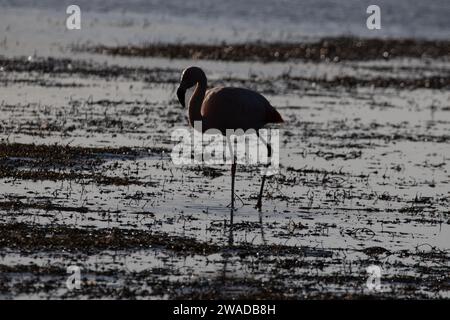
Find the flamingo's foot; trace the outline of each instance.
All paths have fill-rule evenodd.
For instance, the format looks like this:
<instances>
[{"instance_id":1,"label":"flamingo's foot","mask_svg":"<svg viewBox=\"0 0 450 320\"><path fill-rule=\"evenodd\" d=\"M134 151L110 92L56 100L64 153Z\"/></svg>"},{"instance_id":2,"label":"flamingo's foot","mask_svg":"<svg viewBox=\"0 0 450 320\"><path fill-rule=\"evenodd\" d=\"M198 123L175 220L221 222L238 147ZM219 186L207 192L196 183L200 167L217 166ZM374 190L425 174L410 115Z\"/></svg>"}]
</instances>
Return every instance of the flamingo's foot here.
<instances>
[{"instance_id":1,"label":"flamingo's foot","mask_svg":"<svg viewBox=\"0 0 450 320\"><path fill-rule=\"evenodd\" d=\"M254 208L258 210L258 212L261 212L262 206L262 205L260 198Z\"/></svg>"},{"instance_id":2,"label":"flamingo's foot","mask_svg":"<svg viewBox=\"0 0 450 320\"><path fill-rule=\"evenodd\" d=\"M238 194L234 193L235 196L241 203L243 207L245 204L243 200ZM231 208L231 203L232 205L231 201L228 205L226 205L227 208ZM235 210L234 211L238 209L235 207L231 209Z\"/></svg>"}]
</instances>

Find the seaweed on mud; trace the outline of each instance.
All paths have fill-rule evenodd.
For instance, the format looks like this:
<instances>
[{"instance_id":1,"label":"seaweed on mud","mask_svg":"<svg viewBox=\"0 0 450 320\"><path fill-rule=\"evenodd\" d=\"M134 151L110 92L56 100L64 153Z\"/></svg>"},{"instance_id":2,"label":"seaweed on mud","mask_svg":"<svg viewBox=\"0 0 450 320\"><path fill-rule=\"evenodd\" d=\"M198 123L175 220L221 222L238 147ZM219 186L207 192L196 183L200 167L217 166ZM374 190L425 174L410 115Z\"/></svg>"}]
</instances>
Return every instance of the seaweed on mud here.
<instances>
[{"instance_id":1,"label":"seaweed on mud","mask_svg":"<svg viewBox=\"0 0 450 320\"><path fill-rule=\"evenodd\" d=\"M81 47L75 49L79 50L103 54L126 56L155 57L162 57L174 59L196 59L238 61L261 61L265 62L278 61L286 61L298 59L310 61L324 61L337 62L347 60L360 60L389 59L397 57L430 58L448 57L450 50L450 41L419 40L405 39L401 40L391 39L363 39L342 37L340 38L325 38L316 42L290 43L266 43L262 42L239 44L224 44L215 45L182 43L178 44L150 44L139 46L128 45L111 47L107 46Z\"/></svg>"},{"instance_id":2,"label":"seaweed on mud","mask_svg":"<svg viewBox=\"0 0 450 320\"><path fill-rule=\"evenodd\" d=\"M223 175L225 170L224 169L216 168L205 166L196 166L189 169L192 170L190 171L197 173L195 174L200 174L206 177L208 177L212 179L219 177Z\"/></svg>"},{"instance_id":3,"label":"seaweed on mud","mask_svg":"<svg viewBox=\"0 0 450 320\"><path fill-rule=\"evenodd\" d=\"M145 186L154 185L153 182L143 181L133 177L110 176L93 169L97 168L107 160L113 157L132 159L142 156L147 156L154 153L161 154L167 151L163 148L131 148L127 147L115 148L102 148L74 147L66 145L41 145L13 143L9 144L2 143L0 146L0 178L10 178L16 180L28 180L73 181L85 184L91 182L101 185L123 186L134 185L141 185Z\"/></svg>"},{"instance_id":4,"label":"seaweed on mud","mask_svg":"<svg viewBox=\"0 0 450 320\"><path fill-rule=\"evenodd\" d=\"M44 145L13 143L2 143L0 146L0 158L12 157L19 158L29 158L48 159L52 161L57 161L66 162L72 160L76 160L85 157L93 157L106 154L110 154L126 156L136 156L138 152L134 149L126 147L118 148L101 148L79 147L75 147L67 145L60 145L56 144L52 145Z\"/></svg>"},{"instance_id":5,"label":"seaweed on mud","mask_svg":"<svg viewBox=\"0 0 450 320\"><path fill-rule=\"evenodd\" d=\"M381 255L388 255L392 253L388 250L382 247L376 246L372 247L368 247L361 250L363 252L367 255L373 257L377 257Z\"/></svg>"},{"instance_id":6,"label":"seaweed on mud","mask_svg":"<svg viewBox=\"0 0 450 320\"><path fill-rule=\"evenodd\" d=\"M239 277L226 276L222 277L217 277L208 281L203 279L196 280L185 284L185 292L175 290L173 298L176 299L226 299L232 297L235 299L277 299L275 300L286 299L286 291L283 290L284 287L280 281L274 279L266 283L259 280L248 277Z\"/></svg>"},{"instance_id":7,"label":"seaweed on mud","mask_svg":"<svg viewBox=\"0 0 450 320\"><path fill-rule=\"evenodd\" d=\"M11 223L9 224L0 224L0 247L5 248L17 248L23 250L59 250L92 252L110 249L120 249L161 247L182 254L206 254L218 251L218 247L216 245L199 242L190 238L184 238L138 230L121 229L117 228L91 230L71 228L62 225L56 226L43 226L29 225L22 223Z\"/></svg>"},{"instance_id":8,"label":"seaweed on mud","mask_svg":"<svg viewBox=\"0 0 450 320\"><path fill-rule=\"evenodd\" d=\"M43 144L4 143L0 143L0 159L17 158L25 158L38 159L44 164L46 163L56 165L73 165L84 159L94 159L101 160L109 156L113 156L125 158L135 158L141 156L145 156L153 153L160 154L168 151L163 148L139 148L121 147L117 148L105 147L80 147L56 144L51 145Z\"/></svg>"},{"instance_id":9,"label":"seaweed on mud","mask_svg":"<svg viewBox=\"0 0 450 320\"><path fill-rule=\"evenodd\" d=\"M346 228L348 229L340 230L341 234L344 234L356 239L361 240L368 240L372 239L376 235L374 231L368 228Z\"/></svg>"},{"instance_id":10,"label":"seaweed on mud","mask_svg":"<svg viewBox=\"0 0 450 320\"><path fill-rule=\"evenodd\" d=\"M4 210L13 211L21 210L26 209L35 209L47 211L57 211L61 212L62 211L69 212L88 213L88 208L83 206L77 207L62 206L53 204L50 202L43 202L39 203L33 202L35 203L29 202L27 203L16 200L14 201L4 201L0 202L0 209Z\"/></svg>"},{"instance_id":11,"label":"seaweed on mud","mask_svg":"<svg viewBox=\"0 0 450 320\"><path fill-rule=\"evenodd\" d=\"M352 76L338 76L330 79L324 78L289 77L285 79L288 87L293 90L298 89L302 89L301 82L311 82L321 86L324 88L333 88L337 86L348 88L367 87L386 88L413 89L423 88L432 89L446 89L450 88L450 77L446 76L435 76L416 78L405 78L383 77L377 77L366 79L359 78Z\"/></svg>"},{"instance_id":12,"label":"seaweed on mud","mask_svg":"<svg viewBox=\"0 0 450 320\"><path fill-rule=\"evenodd\" d=\"M14 180L29 180L36 181L40 180L59 181L73 181L81 184L94 183L101 185L119 186L140 185L146 186L150 185L154 185L154 183L141 181L135 178L129 177L107 176L97 172L85 173L72 171L68 172L60 172L48 170L47 168L42 168L38 170L20 170L14 169L10 166L6 166L0 165L0 179L6 178L10 178Z\"/></svg>"},{"instance_id":13,"label":"seaweed on mud","mask_svg":"<svg viewBox=\"0 0 450 320\"><path fill-rule=\"evenodd\" d=\"M261 224L259 222L255 222L243 221L244 222L234 223L233 226L233 230L236 231L247 231L258 230L261 228ZM217 227L217 222L216 225Z\"/></svg>"},{"instance_id":14,"label":"seaweed on mud","mask_svg":"<svg viewBox=\"0 0 450 320\"><path fill-rule=\"evenodd\" d=\"M338 139L349 140L381 140L387 143L393 141L402 141L421 142L425 142L448 143L450 140L450 135L439 135L421 134L415 133L413 134L396 132L394 133L378 133L374 132L370 133L357 132L344 133L346 134L339 135ZM322 138L336 138L336 136L331 134L324 134Z\"/></svg>"},{"instance_id":15,"label":"seaweed on mud","mask_svg":"<svg viewBox=\"0 0 450 320\"><path fill-rule=\"evenodd\" d=\"M51 266L47 265L45 266L41 266L33 264L27 265L18 265L12 266L0 264L0 274L13 273L30 273L44 275L44 274L49 275L67 275L66 269L61 268L57 266Z\"/></svg>"},{"instance_id":16,"label":"seaweed on mud","mask_svg":"<svg viewBox=\"0 0 450 320\"><path fill-rule=\"evenodd\" d=\"M159 82L163 80L167 83L176 83L178 80L178 70L155 68L151 69L140 67L124 67L113 65L98 64L90 62L65 58L41 57L37 57L31 60L26 57L21 57L9 58L0 56L0 67L5 73L12 72L20 72L31 73L36 72L44 74L59 75L67 74L72 75L78 75L86 77L98 77L106 79L125 78L129 80L142 80L148 82ZM47 86L52 83L40 83ZM43 80L36 80L37 85ZM56 86L63 85L56 83Z\"/></svg>"},{"instance_id":17,"label":"seaweed on mud","mask_svg":"<svg viewBox=\"0 0 450 320\"><path fill-rule=\"evenodd\" d=\"M417 214L424 212L424 210L429 206L425 206L413 205L414 206L409 206L403 207L398 210L400 213L404 213Z\"/></svg>"},{"instance_id":18,"label":"seaweed on mud","mask_svg":"<svg viewBox=\"0 0 450 320\"><path fill-rule=\"evenodd\" d=\"M0 84L4 86L10 86L19 84L34 85L45 87L68 88L82 88L86 86L86 85L78 83L73 82L69 83L66 83L41 79L0 79Z\"/></svg>"},{"instance_id":19,"label":"seaweed on mud","mask_svg":"<svg viewBox=\"0 0 450 320\"><path fill-rule=\"evenodd\" d=\"M292 255L332 257L332 252L327 250L270 244L264 245L255 245L248 243L243 243L230 246L220 246L212 243L200 242L192 238L173 236L163 233L158 233L139 230L114 228L102 229L86 229L72 228L61 225L45 226L39 226L22 223L11 223L7 224L0 224L0 247L7 248L29 250L49 250L62 249L70 251L96 252L100 250L117 249L140 249L160 247L181 254L197 254L206 255L216 253L236 254L242 258L248 256ZM14 202L3 202L4 207L14 207ZM78 208L66 208L66 210L86 210ZM27 204L20 203L17 205L27 207ZM60 210L65 207L55 207Z\"/></svg>"},{"instance_id":20,"label":"seaweed on mud","mask_svg":"<svg viewBox=\"0 0 450 320\"><path fill-rule=\"evenodd\" d=\"M233 77L224 78L219 81L211 78L210 85L219 87L225 83L229 85L240 86L261 91L267 94L276 94L282 90L290 92L297 90L304 90L312 85L324 89L339 87L351 89L359 87L372 87L383 88L414 89L422 88L429 89L446 89L450 87L450 77L446 75L438 75L406 78L396 77L379 77L363 78L354 76L318 77L307 77L283 75L274 78L257 78L245 79ZM151 69L141 67L137 68L122 67L115 65L104 65L75 61L68 59L40 58L30 61L25 58L0 58L0 64L5 71L12 72L49 74L54 77L60 76L64 74L83 77L97 77L108 80L118 78L124 78L130 81L142 81L146 83L156 83L177 84L179 70L153 68ZM3 76L0 82L6 86L15 85L20 83L50 87L70 87L74 88L86 86L81 83L66 83L55 80L43 80L39 78L16 79ZM98 105L105 105L109 100L100 100ZM317 94L305 92L306 95L314 96ZM111 105L117 105L117 102L112 102ZM170 104L176 104L175 100ZM275 87L274 83L280 84Z\"/></svg>"},{"instance_id":21,"label":"seaweed on mud","mask_svg":"<svg viewBox=\"0 0 450 320\"><path fill-rule=\"evenodd\" d=\"M324 176L331 176L335 175L342 176L354 176L350 173L344 172L341 170L338 171L334 170L331 171L327 170L317 169L312 167L308 167L306 166L302 168L297 168L299 169L289 166L285 169L289 172L293 172L305 174L320 174ZM363 178L367 178L369 176L364 174L360 174L355 177Z\"/></svg>"},{"instance_id":22,"label":"seaweed on mud","mask_svg":"<svg viewBox=\"0 0 450 320\"><path fill-rule=\"evenodd\" d=\"M344 153L339 153L328 151L324 151L320 150L310 154L314 154L321 158L325 158L323 159L328 160L340 159L347 160L356 159L361 157L362 153L360 150L349 150L348 152Z\"/></svg>"},{"instance_id":23,"label":"seaweed on mud","mask_svg":"<svg viewBox=\"0 0 450 320\"><path fill-rule=\"evenodd\" d=\"M261 257L276 256L295 255L299 257L322 257L329 258L333 256L333 252L330 250L316 248L304 247L291 246L274 244L256 245L249 243L242 243L230 247L228 252L236 254L242 258L249 256L256 256Z\"/></svg>"}]
</instances>

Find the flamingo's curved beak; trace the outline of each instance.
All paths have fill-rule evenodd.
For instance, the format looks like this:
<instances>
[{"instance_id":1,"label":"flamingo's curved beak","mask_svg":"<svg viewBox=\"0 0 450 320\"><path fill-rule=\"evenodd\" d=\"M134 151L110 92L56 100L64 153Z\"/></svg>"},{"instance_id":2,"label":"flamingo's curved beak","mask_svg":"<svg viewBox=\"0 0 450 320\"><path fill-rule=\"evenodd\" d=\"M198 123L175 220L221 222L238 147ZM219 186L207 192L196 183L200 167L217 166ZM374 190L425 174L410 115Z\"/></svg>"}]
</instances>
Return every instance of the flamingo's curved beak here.
<instances>
[{"instance_id":1,"label":"flamingo's curved beak","mask_svg":"<svg viewBox=\"0 0 450 320\"><path fill-rule=\"evenodd\" d=\"M185 106L185 96L186 90L180 86L177 90L177 96L179 101L184 108Z\"/></svg>"}]
</instances>

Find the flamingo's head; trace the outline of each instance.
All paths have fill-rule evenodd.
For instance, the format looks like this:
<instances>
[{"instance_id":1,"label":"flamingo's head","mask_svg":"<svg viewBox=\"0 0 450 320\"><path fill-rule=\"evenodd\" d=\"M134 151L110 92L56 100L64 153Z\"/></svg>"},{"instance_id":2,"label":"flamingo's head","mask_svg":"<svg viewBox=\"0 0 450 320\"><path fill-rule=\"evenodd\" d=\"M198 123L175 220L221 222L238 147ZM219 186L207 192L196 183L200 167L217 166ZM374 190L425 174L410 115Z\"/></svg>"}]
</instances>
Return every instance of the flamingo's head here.
<instances>
[{"instance_id":1,"label":"flamingo's head","mask_svg":"<svg viewBox=\"0 0 450 320\"><path fill-rule=\"evenodd\" d=\"M192 66L185 69L182 73L181 77L180 84L177 90L177 96L179 101L184 108L185 106L185 98L186 90L196 85L197 83L202 82L206 85L206 77L204 73L201 68Z\"/></svg>"}]
</instances>

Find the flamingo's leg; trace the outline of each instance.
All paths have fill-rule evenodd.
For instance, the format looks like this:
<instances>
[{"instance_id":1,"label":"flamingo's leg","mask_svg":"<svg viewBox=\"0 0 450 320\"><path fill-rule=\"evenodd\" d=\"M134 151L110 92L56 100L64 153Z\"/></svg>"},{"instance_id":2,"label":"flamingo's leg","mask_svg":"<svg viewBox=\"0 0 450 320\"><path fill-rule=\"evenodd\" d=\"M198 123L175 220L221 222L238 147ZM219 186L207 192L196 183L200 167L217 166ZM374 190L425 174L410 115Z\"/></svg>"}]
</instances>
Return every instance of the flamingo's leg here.
<instances>
[{"instance_id":1,"label":"flamingo's leg","mask_svg":"<svg viewBox=\"0 0 450 320\"><path fill-rule=\"evenodd\" d=\"M234 203L235 189L235 185L236 163L237 161L235 153L236 148L233 148L232 141L231 143L231 139L227 134L226 138L227 138L228 145L232 159L231 174L231 194L230 215L230 225L229 244L232 245L233 243L233 222L235 207ZM234 143L235 145L235 140Z\"/></svg>"},{"instance_id":2,"label":"flamingo's leg","mask_svg":"<svg viewBox=\"0 0 450 320\"><path fill-rule=\"evenodd\" d=\"M239 194L235 192L234 194L236 198L235 199L235 203L238 199L239 201L240 202L242 206L246 205L246 204L242 198L243 197L239 196ZM231 207L231 202L225 206L228 207L226 208Z\"/></svg>"},{"instance_id":3,"label":"flamingo's leg","mask_svg":"<svg viewBox=\"0 0 450 320\"><path fill-rule=\"evenodd\" d=\"M233 222L234 212L235 208L234 207L235 183L236 163L234 160L231 167L231 199L230 218L230 229L229 242L231 246L233 243Z\"/></svg>"},{"instance_id":4,"label":"flamingo's leg","mask_svg":"<svg viewBox=\"0 0 450 320\"><path fill-rule=\"evenodd\" d=\"M233 212L235 208L234 204L235 188L235 178L236 168L236 164L234 161L231 167L231 212Z\"/></svg>"},{"instance_id":5,"label":"flamingo's leg","mask_svg":"<svg viewBox=\"0 0 450 320\"><path fill-rule=\"evenodd\" d=\"M263 218L263 214L260 210L259 214L259 218L261 233L261 237L264 244L266 244L265 233L264 234Z\"/></svg>"},{"instance_id":6,"label":"flamingo's leg","mask_svg":"<svg viewBox=\"0 0 450 320\"><path fill-rule=\"evenodd\" d=\"M262 196L265 182L267 171L268 166L270 165L270 160L265 166L266 171L264 172L262 176L262 180L260 190L258 197L257 203L255 207L256 208L257 208L259 212L261 212L262 206ZM272 149L269 143L265 142L265 143L267 147L268 154L268 158L270 159L272 155Z\"/></svg>"}]
</instances>

